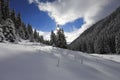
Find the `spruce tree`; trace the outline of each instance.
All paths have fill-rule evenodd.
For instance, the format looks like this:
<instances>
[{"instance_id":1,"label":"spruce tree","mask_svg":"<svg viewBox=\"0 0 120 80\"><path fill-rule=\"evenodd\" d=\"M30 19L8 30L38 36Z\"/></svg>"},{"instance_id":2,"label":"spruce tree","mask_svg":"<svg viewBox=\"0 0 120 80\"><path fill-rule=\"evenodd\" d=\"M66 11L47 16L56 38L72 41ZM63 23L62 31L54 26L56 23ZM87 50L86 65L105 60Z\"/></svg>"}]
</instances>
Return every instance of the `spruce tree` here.
<instances>
[{"instance_id":1,"label":"spruce tree","mask_svg":"<svg viewBox=\"0 0 120 80\"><path fill-rule=\"evenodd\" d=\"M16 18L15 23L16 32L19 33L19 29L21 25L22 26L21 16L19 12Z\"/></svg>"},{"instance_id":2,"label":"spruce tree","mask_svg":"<svg viewBox=\"0 0 120 80\"><path fill-rule=\"evenodd\" d=\"M27 27L29 35L29 40L32 42L34 42L34 38L32 26L29 24L28 23L28 27Z\"/></svg>"},{"instance_id":3,"label":"spruce tree","mask_svg":"<svg viewBox=\"0 0 120 80\"><path fill-rule=\"evenodd\" d=\"M44 39L43 36L39 36L39 40L37 40L41 43L44 43Z\"/></svg>"},{"instance_id":4,"label":"spruce tree","mask_svg":"<svg viewBox=\"0 0 120 80\"><path fill-rule=\"evenodd\" d=\"M116 53L119 54L120 54L120 31L116 36L115 40L116 44Z\"/></svg>"},{"instance_id":5,"label":"spruce tree","mask_svg":"<svg viewBox=\"0 0 120 80\"><path fill-rule=\"evenodd\" d=\"M52 46L56 46L56 40L57 42L56 37L56 36L54 32L53 31L52 29L50 39L50 43Z\"/></svg>"},{"instance_id":6,"label":"spruce tree","mask_svg":"<svg viewBox=\"0 0 120 80\"><path fill-rule=\"evenodd\" d=\"M15 25L16 24L15 28L16 26L16 31L20 38L25 39L25 33L23 27L25 26L21 19L21 15L22 14L18 13L16 21Z\"/></svg>"},{"instance_id":7,"label":"spruce tree","mask_svg":"<svg viewBox=\"0 0 120 80\"><path fill-rule=\"evenodd\" d=\"M64 34L64 30L62 28L62 35L61 33L62 39L62 46L63 48L67 48L67 44L66 39Z\"/></svg>"},{"instance_id":8,"label":"spruce tree","mask_svg":"<svg viewBox=\"0 0 120 80\"><path fill-rule=\"evenodd\" d=\"M1 0L1 6L0 4L1 8L1 11L2 19L5 19L5 4L4 0Z\"/></svg>"},{"instance_id":9,"label":"spruce tree","mask_svg":"<svg viewBox=\"0 0 120 80\"><path fill-rule=\"evenodd\" d=\"M64 33L63 29L59 29L57 33L57 45L56 43L57 47L63 48L67 48L67 45Z\"/></svg>"},{"instance_id":10,"label":"spruce tree","mask_svg":"<svg viewBox=\"0 0 120 80\"><path fill-rule=\"evenodd\" d=\"M40 38L39 33L39 32L37 32L37 42L39 42L39 36Z\"/></svg>"},{"instance_id":11,"label":"spruce tree","mask_svg":"<svg viewBox=\"0 0 120 80\"><path fill-rule=\"evenodd\" d=\"M36 30L36 28L34 32L35 33L33 33L35 41L37 42L38 40L38 34Z\"/></svg>"},{"instance_id":12,"label":"spruce tree","mask_svg":"<svg viewBox=\"0 0 120 80\"><path fill-rule=\"evenodd\" d=\"M24 28L25 34L26 41L28 38L29 40L29 35L28 30L26 26L26 24Z\"/></svg>"},{"instance_id":13,"label":"spruce tree","mask_svg":"<svg viewBox=\"0 0 120 80\"><path fill-rule=\"evenodd\" d=\"M14 8L11 12L10 19L11 17L11 19L14 23L15 25L16 17L15 11Z\"/></svg>"},{"instance_id":14,"label":"spruce tree","mask_svg":"<svg viewBox=\"0 0 120 80\"><path fill-rule=\"evenodd\" d=\"M5 10L5 14L4 12L5 16L4 14L5 19L9 18L10 17L9 4L9 0L7 0L5 3L5 8L4 6Z\"/></svg>"},{"instance_id":15,"label":"spruce tree","mask_svg":"<svg viewBox=\"0 0 120 80\"><path fill-rule=\"evenodd\" d=\"M25 25L23 22L22 24L19 28L19 35L22 39L26 39L25 34L25 28L26 30Z\"/></svg>"},{"instance_id":16,"label":"spruce tree","mask_svg":"<svg viewBox=\"0 0 120 80\"><path fill-rule=\"evenodd\" d=\"M0 24L1 22L2 18L2 14L1 3L2 5L1 0L0 1Z\"/></svg>"}]
</instances>

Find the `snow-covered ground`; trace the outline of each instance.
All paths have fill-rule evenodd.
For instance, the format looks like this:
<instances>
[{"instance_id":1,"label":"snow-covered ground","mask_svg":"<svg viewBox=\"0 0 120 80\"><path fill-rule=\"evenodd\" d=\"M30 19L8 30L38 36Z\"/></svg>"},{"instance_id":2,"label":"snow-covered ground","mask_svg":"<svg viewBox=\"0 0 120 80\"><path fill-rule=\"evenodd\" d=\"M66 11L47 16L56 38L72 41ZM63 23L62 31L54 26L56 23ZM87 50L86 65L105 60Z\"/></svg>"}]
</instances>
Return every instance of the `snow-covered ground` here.
<instances>
[{"instance_id":1,"label":"snow-covered ground","mask_svg":"<svg viewBox=\"0 0 120 80\"><path fill-rule=\"evenodd\" d=\"M62 49L57 48L36 43L30 43L26 41L24 41L18 44L6 43L0 43L0 80L120 80L120 63L109 60L104 59L100 57L92 56L84 53Z\"/></svg>"},{"instance_id":2,"label":"snow-covered ground","mask_svg":"<svg viewBox=\"0 0 120 80\"><path fill-rule=\"evenodd\" d=\"M108 55L102 54L90 54L97 57L99 57L110 60L115 61L120 63L120 55L117 55L113 54L115 55L111 54L106 54Z\"/></svg>"}]
</instances>

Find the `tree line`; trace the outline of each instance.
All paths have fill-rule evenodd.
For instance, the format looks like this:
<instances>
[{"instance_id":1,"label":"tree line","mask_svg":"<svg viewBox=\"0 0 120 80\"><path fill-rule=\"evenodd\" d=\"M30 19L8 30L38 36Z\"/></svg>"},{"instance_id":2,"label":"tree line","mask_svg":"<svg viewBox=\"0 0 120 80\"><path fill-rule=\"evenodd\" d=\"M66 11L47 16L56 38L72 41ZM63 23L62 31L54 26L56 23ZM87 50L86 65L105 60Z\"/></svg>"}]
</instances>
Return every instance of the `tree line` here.
<instances>
[{"instance_id":1,"label":"tree line","mask_svg":"<svg viewBox=\"0 0 120 80\"><path fill-rule=\"evenodd\" d=\"M41 34L40 36L36 29L34 31L31 25L29 24L26 25L23 21L22 22L20 11L18 14L14 12L16 11L14 9L10 9L9 4L9 0L0 0L0 24L1 24L5 25L2 23L6 21L5 20L9 19L12 20L13 24L14 23L15 30L15 34L16 34L19 41L21 40L19 39L30 40L32 42L40 42L44 43L45 42L43 37Z\"/></svg>"},{"instance_id":2,"label":"tree line","mask_svg":"<svg viewBox=\"0 0 120 80\"><path fill-rule=\"evenodd\" d=\"M57 34L56 34L52 31L51 30L51 35L50 40L44 40L44 38L41 34L40 36L38 31L37 33L37 30L32 28L32 25L28 24L27 25L22 21L20 12L18 13L16 13L14 9L10 9L9 4L9 0L0 0L0 42L2 42L4 40L11 42L15 42L17 39L17 41L21 41L21 39L25 40L29 40L31 42L38 42L43 43L49 45L51 45L57 47L63 48L67 48L67 45L64 33L64 30L62 29L57 30Z\"/></svg>"}]
</instances>

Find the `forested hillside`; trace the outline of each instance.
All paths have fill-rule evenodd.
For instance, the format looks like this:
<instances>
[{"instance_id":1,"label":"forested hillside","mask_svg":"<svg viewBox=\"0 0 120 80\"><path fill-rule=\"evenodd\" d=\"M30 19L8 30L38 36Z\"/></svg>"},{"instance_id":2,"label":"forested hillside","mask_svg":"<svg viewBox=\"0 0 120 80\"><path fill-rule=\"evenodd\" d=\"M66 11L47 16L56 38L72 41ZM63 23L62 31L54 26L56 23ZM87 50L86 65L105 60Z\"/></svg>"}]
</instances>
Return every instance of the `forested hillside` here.
<instances>
[{"instance_id":1,"label":"forested hillside","mask_svg":"<svg viewBox=\"0 0 120 80\"><path fill-rule=\"evenodd\" d=\"M73 50L76 50L84 52L93 53L98 53L102 54L107 53L115 53L120 54L120 7L118 8L117 9L117 10L112 13L112 14L101 20L89 28L84 32L75 40L69 45L69 48Z\"/></svg>"}]
</instances>

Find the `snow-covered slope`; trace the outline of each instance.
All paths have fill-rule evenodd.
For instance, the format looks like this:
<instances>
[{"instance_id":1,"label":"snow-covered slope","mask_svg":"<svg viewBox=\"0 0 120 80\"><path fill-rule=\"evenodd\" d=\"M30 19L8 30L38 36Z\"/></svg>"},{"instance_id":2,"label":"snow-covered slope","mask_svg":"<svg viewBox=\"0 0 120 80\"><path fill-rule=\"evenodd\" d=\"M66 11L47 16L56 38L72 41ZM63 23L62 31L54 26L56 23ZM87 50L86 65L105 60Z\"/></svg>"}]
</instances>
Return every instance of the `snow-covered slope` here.
<instances>
[{"instance_id":1,"label":"snow-covered slope","mask_svg":"<svg viewBox=\"0 0 120 80\"><path fill-rule=\"evenodd\" d=\"M36 43L30 43L26 41L23 42L18 44L4 43L0 43L0 80L119 80L120 78L120 63L115 62L111 61L101 58L88 55L89 54L84 54L80 52L78 52L67 50L57 48Z\"/></svg>"},{"instance_id":2,"label":"snow-covered slope","mask_svg":"<svg viewBox=\"0 0 120 80\"><path fill-rule=\"evenodd\" d=\"M108 55L104 54L91 54L91 55L99 57L110 60L115 61L120 63L120 55L106 54Z\"/></svg>"}]
</instances>

